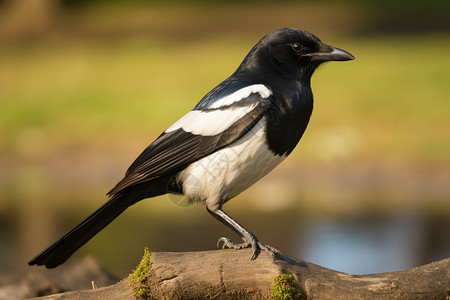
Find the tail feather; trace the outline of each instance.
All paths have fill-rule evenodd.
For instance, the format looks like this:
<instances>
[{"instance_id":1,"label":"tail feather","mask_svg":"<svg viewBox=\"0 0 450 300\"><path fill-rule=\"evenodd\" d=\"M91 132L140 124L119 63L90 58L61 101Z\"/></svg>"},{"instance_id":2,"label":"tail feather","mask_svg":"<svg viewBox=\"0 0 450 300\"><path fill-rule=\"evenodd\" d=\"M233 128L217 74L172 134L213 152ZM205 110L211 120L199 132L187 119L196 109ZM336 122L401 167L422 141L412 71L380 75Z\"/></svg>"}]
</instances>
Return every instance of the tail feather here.
<instances>
[{"instance_id":1,"label":"tail feather","mask_svg":"<svg viewBox=\"0 0 450 300\"><path fill-rule=\"evenodd\" d=\"M122 191L115 195L88 217L35 257L27 264L32 265L44 265L48 268L53 268L63 263L78 249L82 246L117 217L127 208L142 199L157 196L167 192L167 186L169 178L161 178L158 180L131 187L127 191Z\"/></svg>"},{"instance_id":2,"label":"tail feather","mask_svg":"<svg viewBox=\"0 0 450 300\"><path fill-rule=\"evenodd\" d=\"M27 264L32 265L44 265L48 268L53 268L63 263L78 249L112 221L128 207L128 206L121 203L122 194L118 194L112 198L79 224L68 232L54 243L35 257Z\"/></svg>"}]
</instances>

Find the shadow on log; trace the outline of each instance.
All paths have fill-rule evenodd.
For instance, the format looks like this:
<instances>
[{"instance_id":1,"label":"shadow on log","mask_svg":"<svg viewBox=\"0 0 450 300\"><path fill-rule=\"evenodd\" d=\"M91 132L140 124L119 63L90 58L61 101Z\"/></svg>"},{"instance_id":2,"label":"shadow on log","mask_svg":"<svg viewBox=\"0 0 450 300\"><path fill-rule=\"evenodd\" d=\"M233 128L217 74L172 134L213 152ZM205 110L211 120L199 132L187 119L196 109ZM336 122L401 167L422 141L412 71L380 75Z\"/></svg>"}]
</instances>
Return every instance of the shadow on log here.
<instances>
[{"instance_id":1,"label":"shadow on log","mask_svg":"<svg viewBox=\"0 0 450 300\"><path fill-rule=\"evenodd\" d=\"M262 252L256 260L250 261L251 249L243 250L223 250L175 253L168 252L154 253L147 252L134 273L128 278L108 287L90 290L68 292L44 297L39 299L129 299L141 298L146 299L343 299L450 299L450 258L404 271L363 275L354 275L335 271L289 257L274 258Z\"/></svg>"}]
</instances>

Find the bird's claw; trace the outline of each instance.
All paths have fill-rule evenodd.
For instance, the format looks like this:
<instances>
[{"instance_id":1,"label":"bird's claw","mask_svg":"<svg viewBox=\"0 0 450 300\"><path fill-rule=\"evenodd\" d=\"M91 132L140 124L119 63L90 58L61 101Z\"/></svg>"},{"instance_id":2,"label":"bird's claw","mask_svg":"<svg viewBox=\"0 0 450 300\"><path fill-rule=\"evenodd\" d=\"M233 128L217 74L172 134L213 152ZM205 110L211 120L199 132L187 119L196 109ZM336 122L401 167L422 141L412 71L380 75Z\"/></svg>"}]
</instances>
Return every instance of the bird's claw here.
<instances>
[{"instance_id":1,"label":"bird's claw","mask_svg":"<svg viewBox=\"0 0 450 300\"><path fill-rule=\"evenodd\" d=\"M221 237L217 243L217 247L223 249L227 248L236 250L251 247L253 251L252 252L251 260L256 259L259 254L262 250L268 253L273 257L279 256L281 258L282 254L279 250L272 246L266 245L259 241L256 237L253 236L247 239L243 238L245 243L237 244L232 242L229 238ZM222 247L220 247L220 242L223 242Z\"/></svg>"},{"instance_id":2,"label":"bird's claw","mask_svg":"<svg viewBox=\"0 0 450 300\"><path fill-rule=\"evenodd\" d=\"M235 249L242 249L251 246L251 243L246 242L239 244L234 243L228 238L222 237L218 240L217 245L218 248L226 249L224 248ZM223 243L222 247L220 247L220 244L222 241Z\"/></svg>"}]
</instances>

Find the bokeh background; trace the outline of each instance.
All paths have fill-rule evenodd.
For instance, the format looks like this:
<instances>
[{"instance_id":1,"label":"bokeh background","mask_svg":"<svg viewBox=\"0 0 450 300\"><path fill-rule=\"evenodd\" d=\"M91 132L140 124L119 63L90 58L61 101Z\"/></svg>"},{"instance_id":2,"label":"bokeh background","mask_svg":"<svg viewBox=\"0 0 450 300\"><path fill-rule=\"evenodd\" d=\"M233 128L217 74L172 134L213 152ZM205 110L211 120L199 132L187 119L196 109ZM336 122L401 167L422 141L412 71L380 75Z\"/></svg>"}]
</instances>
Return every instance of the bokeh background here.
<instances>
[{"instance_id":1,"label":"bokeh background","mask_svg":"<svg viewBox=\"0 0 450 300\"><path fill-rule=\"evenodd\" d=\"M416 266L450 256L450 43L449 1L190 1L148 1L2 0L0 4L0 272L24 271L28 260L106 201L105 193L119 180L136 156L157 136L198 102L204 94L232 73L252 46L265 34L279 27L303 28L315 34L325 42L349 51L357 57L355 61L324 64L311 80L315 97L315 108L309 127L299 145L289 158L271 174L226 205L224 209L266 243L276 246L285 253L326 267L353 273L386 272ZM227 236L236 240L237 236L210 216L201 205L185 206L182 198L164 196L136 204L77 252L76 256L93 255L117 276L126 276L137 263L146 245L153 251L186 251L214 249L218 237Z\"/></svg>"}]
</instances>

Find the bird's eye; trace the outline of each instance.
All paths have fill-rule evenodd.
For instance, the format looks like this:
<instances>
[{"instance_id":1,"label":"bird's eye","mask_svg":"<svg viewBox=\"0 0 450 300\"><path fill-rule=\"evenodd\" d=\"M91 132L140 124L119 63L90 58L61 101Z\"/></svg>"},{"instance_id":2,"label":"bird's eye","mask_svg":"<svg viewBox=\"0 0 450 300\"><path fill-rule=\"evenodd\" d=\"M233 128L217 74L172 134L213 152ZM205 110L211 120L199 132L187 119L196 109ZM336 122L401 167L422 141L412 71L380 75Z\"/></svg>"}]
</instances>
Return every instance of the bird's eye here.
<instances>
[{"instance_id":1,"label":"bird's eye","mask_svg":"<svg viewBox=\"0 0 450 300\"><path fill-rule=\"evenodd\" d=\"M293 46L292 47L295 52L300 52L305 48L299 43L295 43L291 45Z\"/></svg>"}]
</instances>

